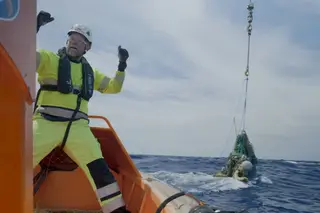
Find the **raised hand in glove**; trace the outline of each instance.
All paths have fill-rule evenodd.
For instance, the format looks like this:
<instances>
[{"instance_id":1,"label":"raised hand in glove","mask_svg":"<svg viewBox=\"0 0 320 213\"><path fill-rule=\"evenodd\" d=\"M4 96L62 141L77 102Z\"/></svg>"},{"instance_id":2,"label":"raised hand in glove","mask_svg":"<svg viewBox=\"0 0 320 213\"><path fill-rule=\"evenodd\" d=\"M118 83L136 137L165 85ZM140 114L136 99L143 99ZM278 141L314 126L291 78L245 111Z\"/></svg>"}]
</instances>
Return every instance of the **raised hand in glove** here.
<instances>
[{"instance_id":1,"label":"raised hand in glove","mask_svg":"<svg viewBox=\"0 0 320 213\"><path fill-rule=\"evenodd\" d=\"M40 27L46 25L46 24L51 22L55 19L52 17L51 18L51 14L47 12L43 11L40 11L38 15L37 16L37 32L39 31Z\"/></svg>"},{"instance_id":2,"label":"raised hand in glove","mask_svg":"<svg viewBox=\"0 0 320 213\"><path fill-rule=\"evenodd\" d=\"M127 50L122 48L120 47L122 46L118 46L118 56L119 60L118 71L119 71L123 72L126 68L127 66L126 62L129 57L129 54Z\"/></svg>"},{"instance_id":3,"label":"raised hand in glove","mask_svg":"<svg viewBox=\"0 0 320 213\"><path fill-rule=\"evenodd\" d=\"M120 62L126 62L127 58L128 60L129 55L128 51L125 49L121 48L121 46L118 46L118 57Z\"/></svg>"}]
</instances>

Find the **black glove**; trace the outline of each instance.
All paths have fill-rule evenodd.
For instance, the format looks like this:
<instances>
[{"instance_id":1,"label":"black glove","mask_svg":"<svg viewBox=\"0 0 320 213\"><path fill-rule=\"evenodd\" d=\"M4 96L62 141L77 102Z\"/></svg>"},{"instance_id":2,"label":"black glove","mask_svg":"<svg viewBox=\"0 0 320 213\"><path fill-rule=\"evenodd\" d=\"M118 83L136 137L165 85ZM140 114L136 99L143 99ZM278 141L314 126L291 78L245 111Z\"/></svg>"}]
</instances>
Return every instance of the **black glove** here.
<instances>
[{"instance_id":1,"label":"black glove","mask_svg":"<svg viewBox=\"0 0 320 213\"><path fill-rule=\"evenodd\" d=\"M129 54L127 50L122 48L120 47L122 46L118 46L118 54L119 62L127 62L125 61L129 58Z\"/></svg>"},{"instance_id":2,"label":"black glove","mask_svg":"<svg viewBox=\"0 0 320 213\"><path fill-rule=\"evenodd\" d=\"M127 66L126 62L129 57L129 54L127 50L122 48L120 47L122 46L118 46L118 59L119 57L118 71L119 71L123 72L126 68Z\"/></svg>"},{"instance_id":3,"label":"black glove","mask_svg":"<svg viewBox=\"0 0 320 213\"><path fill-rule=\"evenodd\" d=\"M39 31L40 27L46 25L46 24L51 22L55 19L52 17L51 18L51 14L47 12L43 11L40 11L38 15L37 16L37 32Z\"/></svg>"}]
</instances>

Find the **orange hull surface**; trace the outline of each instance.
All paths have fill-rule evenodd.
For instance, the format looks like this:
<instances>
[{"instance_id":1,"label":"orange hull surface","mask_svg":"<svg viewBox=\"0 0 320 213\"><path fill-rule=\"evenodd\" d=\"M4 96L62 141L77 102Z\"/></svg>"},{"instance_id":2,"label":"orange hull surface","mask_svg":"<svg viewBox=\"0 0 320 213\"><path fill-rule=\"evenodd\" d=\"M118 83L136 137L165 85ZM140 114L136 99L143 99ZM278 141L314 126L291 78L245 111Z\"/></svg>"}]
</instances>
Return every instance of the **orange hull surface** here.
<instances>
[{"instance_id":1,"label":"orange hull surface","mask_svg":"<svg viewBox=\"0 0 320 213\"><path fill-rule=\"evenodd\" d=\"M109 127L105 128L97 127L90 127L93 133L100 143L103 154L112 172L116 178L122 192L128 210L133 213L152 213L157 211L157 209L165 199L180 192L180 191L157 180L150 176L139 172L134 164L108 120L103 117L97 116L89 116L92 118L99 118L104 120L108 123ZM100 208L96 196L84 174L70 158L64 152L56 152L51 159L51 165L54 164L62 166L65 165L69 168L76 168L72 171L51 171L35 196L34 203L35 209L66 210L77 210L98 211ZM185 195L177 198L168 203L162 212L170 213L177 212L189 212L194 206L199 206L200 202L191 196ZM50 153L44 160L48 159L52 156ZM34 171L36 175L39 171L37 167Z\"/></svg>"},{"instance_id":2,"label":"orange hull surface","mask_svg":"<svg viewBox=\"0 0 320 213\"><path fill-rule=\"evenodd\" d=\"M35 87L35 69L36 27L35 19L36 9L36 0L23 1L17 0L10 0L19 6L13 7L13 11L9 12L8 5L8 0L0 2L0 97L0 118L1 116L0 128L1 142L3 147L0 151L0 182L1 212L8 213L30 213L33 211L32 200L32 125L32 97ZM4 13L5 9L7 9L8 14ZM6 17L7 14L11 15Z\"/></svg>"}]
</instances>

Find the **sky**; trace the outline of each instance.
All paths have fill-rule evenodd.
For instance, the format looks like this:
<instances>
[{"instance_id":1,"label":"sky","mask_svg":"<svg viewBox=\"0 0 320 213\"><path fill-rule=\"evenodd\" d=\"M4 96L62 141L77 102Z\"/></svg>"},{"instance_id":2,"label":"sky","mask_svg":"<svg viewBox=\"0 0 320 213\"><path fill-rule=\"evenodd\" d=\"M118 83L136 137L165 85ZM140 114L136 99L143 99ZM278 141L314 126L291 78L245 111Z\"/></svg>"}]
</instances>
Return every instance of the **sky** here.
<instances>
[{"instance_id":1,"label":"sky","mask_svg":"<svg viewBox=\"0 0 320 213\"><path fill-rule=\"evenodd\" d=\"M227 156L232 148L235 138L234 116L239 130L244 96L244 73L246 65L247 47L247 0L177 0L173 1L137 0L130 4L124 0L111 1L101 0L87 1L83 0L53 1L43 0L38 2L38 11L43 10L50 12L55 20L42 28L37 35L37 47L55 51L65 44L69 28L76 23L84 24L92 28L93 40L92 49L85 55L91 65L110 77L114 76L117 66L117 46L121 45L128 50L130 55L124 85L121 93L104 95L96 92L89 105L89 114L106 116L111 122L127 150L131 154L143 154L218 157ZM320 133L320 74L319 69L320 37L320 0L256 0L251 41L250 70L246 119L246 130L255 150L257 157L267 159L320 160L320 144L318 133ZM102 125L102 122L92 121L91 125Z\"/></svg>"}]
</instances>

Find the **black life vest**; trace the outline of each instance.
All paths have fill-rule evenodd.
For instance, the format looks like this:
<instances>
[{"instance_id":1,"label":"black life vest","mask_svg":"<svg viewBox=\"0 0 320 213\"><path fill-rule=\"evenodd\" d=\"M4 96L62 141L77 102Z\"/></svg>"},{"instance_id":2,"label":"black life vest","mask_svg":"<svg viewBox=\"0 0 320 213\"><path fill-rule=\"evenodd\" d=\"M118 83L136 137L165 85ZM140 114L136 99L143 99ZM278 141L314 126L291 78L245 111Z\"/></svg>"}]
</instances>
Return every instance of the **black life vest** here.
<instances>
[{"instance_id":1,"label":"black life vest","mask_svg":"<svg viewBox=\"0 0 320 213\"><path fill-rule=\"evenodd\" d=\"M92 68L88 62L84 57L81 58L82 70L82 84L81 91L78 90L73 88L71 77L71 66L70 61L67 55L66 54L66 47L59 49L58 54L60 56L59 60L58 73L58 78L57 85L42 85L40 86L40 90L54 91L59 91L60 93L67 94L72 93L78 95L80 94L83 99L89 101L93 94L94 88L94 73Z\"/></svg>"}]
</instances>

